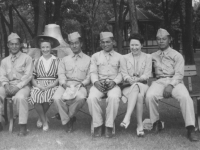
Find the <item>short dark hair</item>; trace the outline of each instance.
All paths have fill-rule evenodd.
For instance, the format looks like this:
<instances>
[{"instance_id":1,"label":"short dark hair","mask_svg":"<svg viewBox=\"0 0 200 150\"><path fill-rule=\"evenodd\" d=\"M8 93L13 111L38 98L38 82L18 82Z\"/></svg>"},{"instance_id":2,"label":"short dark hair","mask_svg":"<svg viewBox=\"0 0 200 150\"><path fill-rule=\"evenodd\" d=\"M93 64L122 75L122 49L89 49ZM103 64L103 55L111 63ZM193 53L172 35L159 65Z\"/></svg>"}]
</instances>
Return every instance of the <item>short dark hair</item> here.
<instances>
[{"instance_id":1,"label":"short dark hair","mask_svg":"<svg viewBox=\"0 0 200 150\"><path fill-rule=\"evenodd\" d=\"M135 33L131 34L129 38L129 42L133 39L140 41L141 45L142 44L144 43L144 39L142 35L138 33Z\"/></svg>"},{"instance_id":2,"label":"short dark hair","mask_svg":"<svg viewBox=\"0 0 200 150\"><path fill-rule=\"evenodd\" d=\"M40 38L38 42L39 47L41 47L41 43L46 42L50 43L51 47L53 47L54 43L50 38Z\"/></svg>"}]
</instances>

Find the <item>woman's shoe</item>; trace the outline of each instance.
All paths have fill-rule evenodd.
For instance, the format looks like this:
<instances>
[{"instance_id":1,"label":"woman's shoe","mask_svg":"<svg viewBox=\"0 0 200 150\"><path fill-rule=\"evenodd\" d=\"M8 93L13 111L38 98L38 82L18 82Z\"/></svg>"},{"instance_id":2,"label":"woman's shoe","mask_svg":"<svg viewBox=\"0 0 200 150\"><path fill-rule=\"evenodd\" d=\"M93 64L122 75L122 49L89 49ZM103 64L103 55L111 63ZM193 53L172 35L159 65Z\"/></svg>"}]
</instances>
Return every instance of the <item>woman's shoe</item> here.
<instances>
[{"instance_id":1,"label":"woman's shoe","mask_svg":"<svg viewBox=\"0 0 200 150\"><path fill-rule=\"evenodd\" d=\"M45 125L43 125L43 131L48 131L49 129L48 123Z\"/></svg>"},{"instance_id":2,"label":"woman's shoe","mask_svg":"<svg viewBox=\"0 0 200 150\"><path fill-rule=\"evenodd\" d=\"M139 137L144 137L144 130L138 130L138 127L136 130L138 138Z\"/></svg>"},{"instance_id":3,"label":"woman's shoe","mask_svg":"<svg viewBox=\"0 0 200 150\"><path fill-rule=\"evenodd\" d=\"M130 122L131 121L127 122L129 123L121 122L120 126L125 128L125 129L129 126Z\"/></svg>"},{"instance_id":4,"label":"woman's shoe","mask_svg":"<svg viewBox=\"0 0 200 150\"><path fill-rule=\"evenodd\" d=\"M38 128L41 128L43 125L42 121L39 119L38 120L36 124Z\"/></svg>"}]
</instances>

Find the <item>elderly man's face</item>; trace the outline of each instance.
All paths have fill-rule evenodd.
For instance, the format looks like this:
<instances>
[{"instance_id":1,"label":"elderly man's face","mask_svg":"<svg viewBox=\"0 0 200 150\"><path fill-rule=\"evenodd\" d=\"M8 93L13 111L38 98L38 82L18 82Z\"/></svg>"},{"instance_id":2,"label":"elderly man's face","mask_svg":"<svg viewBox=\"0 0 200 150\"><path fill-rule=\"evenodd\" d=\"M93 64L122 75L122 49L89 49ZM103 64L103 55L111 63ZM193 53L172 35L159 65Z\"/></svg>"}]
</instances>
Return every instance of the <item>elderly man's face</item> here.
<instances>
[{"instance_id":1,"label":"elderly man's face","mask_svg":"<svg viewBox=\"0 0 200 150\"><path fill-rule=\"evenodd\" d=\"M77 54L81 52L81 50L82 44L78 38L76 39L75 39L71 41L70 42L70 47L74 54Z\"/></svg>"},{"instance_id":2,"label":"elderly man's face","mask_svg":"<svg viewBox=\"0 0 200 150\"><path fill-rule=\"evenodd\" d=\"M165 35L167 36L159 37L157 37L157 41L158 47L162 50L164 50L168 48L169 46L170 40L169 36Z\"/></svg>"},{"instance_id":3,"label":"elderly man's face","mask_svg":"<svg viewBox=\"0 0 200 150\"><path fill-rule=\"evenodd\" d=\"M110 52L113 48L113 44L114 44L112 39L109 37L110 38L105 38L100 41L100 44L103 50L107 51L105 52Z\"/></svg>"},{"instance_id":4,"label":"elderly man's face","mask_svg":"<svg viewBox=\"0 0 200 150\"><path fill-rule=\"evenodd\" d=\"M9 41L7 45L11 54L15 55L16 54L20 51L21 47L21 43L20 43L19 39L12 39L14 40Z\"/></svg>"}]
</instances>

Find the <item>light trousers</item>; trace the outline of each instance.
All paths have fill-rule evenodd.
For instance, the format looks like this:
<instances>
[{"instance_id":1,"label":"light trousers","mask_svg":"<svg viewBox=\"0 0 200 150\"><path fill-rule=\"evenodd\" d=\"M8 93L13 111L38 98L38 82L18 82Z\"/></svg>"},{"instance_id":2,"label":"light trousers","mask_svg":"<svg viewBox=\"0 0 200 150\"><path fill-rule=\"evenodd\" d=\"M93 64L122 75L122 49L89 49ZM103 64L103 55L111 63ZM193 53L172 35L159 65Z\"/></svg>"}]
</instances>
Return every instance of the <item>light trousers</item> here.
<instances>
[{"instance_id":1,"label":"light trousers","mask_svg":"<svg viewBox=\"0 0 200 150\"><path fill-rule=\"evenodd\" d=\"M97 127L102 125L103 123L103 112L100 105L99 104L102 99L101 99L105 94L101 92L94 86L92 86L90 90L89 96L87 100L88 105L90 114L92 117L92 121L93 127ZM111 127L112 129L114 125L114 121L117 115L119 106L119 102L121 97L121 89L117 86L115 86L115 87L107 92L106 104L106 108L105 125L107 127Z\"/></svg>"},{"instance_id":2,"label":"light trousers","mask_svg":"<svg viewBox=\"0 0 200 150\"><path fill-rule=\"evenodd\" d=\"M194 126L195 124L195 117L193 100L191 98L184 84L180 83L173 88L172 93L172 97L176 99L177 99L180 104L181 111L185 122L185 125L186 127L191 125ZM158 103L159 100L163 99L163 94L164 88L168 85L169 81L170 80L164 79L158 81L154 81L148 90L146 96L146 105L149 110L151 123L153 123L159 120Z\"/></svg>"},{"instance_id":3,"label":"light trousers","mask_svg":"<svg viewBox=\"0 0 200 150\"><path fill-rule=\"evenodd\" d=\"M83 87L81 87L77 93L77 95L75 99L68 101L64 102L62 99L62 96L65 90L62 86L59 86L55 93L54 94L53 99L56 106L58 112L59 112L61 119L62 125L64 125L69 122L70 118L72 118L85 103L86 98L87 94L87 90Z\"/></svg>"},{"instance_id":4,"label":"light trousers","mask_svg":"<svg viewBox=\"0 0 200 150\"><path fill-rule=\"evenodd\" d=\"M28 86L26 86L24 87L17 92L13 98L12 98L14 103L17 107L17 111L19 115L19 124L27 124L28 117L28 113L29 111L27 98L29 97L30 93L30 87ZM0 87L0 96L3 100L5 99L7 95L6 94L5 88L4 87ZM1 107L0 108L1 109L3 108L3 104L0 102ZM0 118L0 123L1 121L1 116ZM1 110L0 110L1 113L3 111Z\"/></svg>"}]
</instances>

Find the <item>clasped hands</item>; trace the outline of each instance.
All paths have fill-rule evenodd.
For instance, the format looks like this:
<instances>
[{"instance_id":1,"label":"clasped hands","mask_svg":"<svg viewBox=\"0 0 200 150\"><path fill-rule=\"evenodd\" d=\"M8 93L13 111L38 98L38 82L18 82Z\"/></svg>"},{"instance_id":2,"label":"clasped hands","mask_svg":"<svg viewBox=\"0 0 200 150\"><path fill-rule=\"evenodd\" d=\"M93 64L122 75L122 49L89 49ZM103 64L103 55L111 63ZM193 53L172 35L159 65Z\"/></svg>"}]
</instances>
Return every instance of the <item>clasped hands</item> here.
<instances>
[{"instance_id":1,"label":"clasped hands","mask_svg":"<svg viewBox=\"0 0 200 150\"><path fill-rule=\"evenodd\" d=\"M105 92L112 89L112 87L113 89L116 84L113 80L102 80L100 81L96 81L94 84L94 85L99 91L104 92Z\"/></svg>"},{"instance_id":2,"label":"clasped hands","mask_svg":"<svg viewBox=\"0 0 200 150\"><path fill-rule=\"evenodd\" d=\"M21 89L16 86L7 84L4 86L7 96L11 97L15 95L15 94Z\"/></svg>"}]
</instances>

